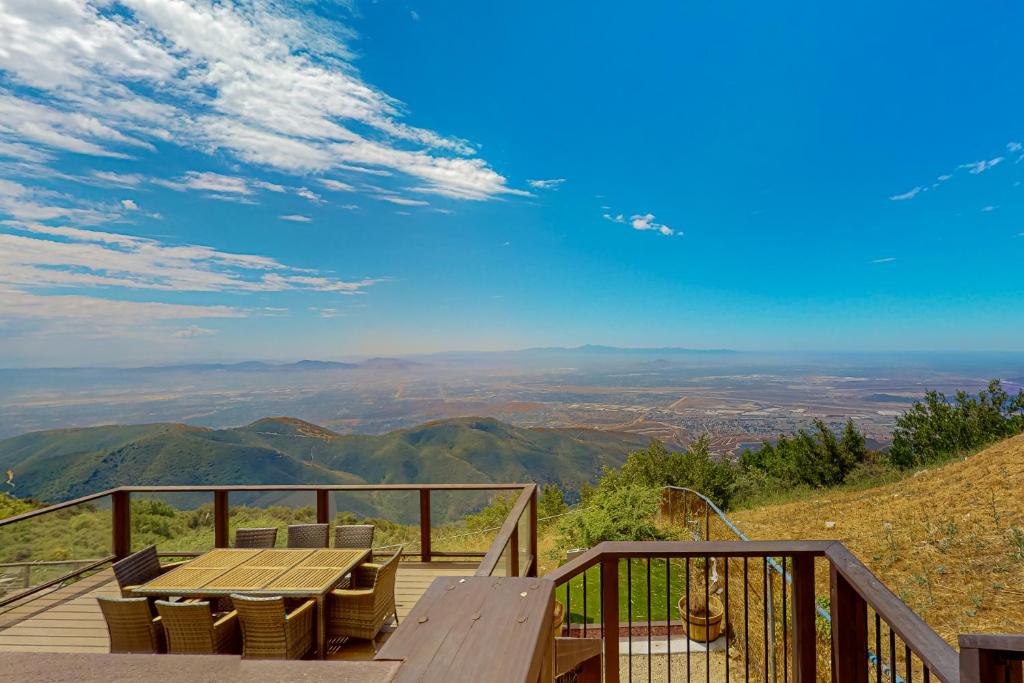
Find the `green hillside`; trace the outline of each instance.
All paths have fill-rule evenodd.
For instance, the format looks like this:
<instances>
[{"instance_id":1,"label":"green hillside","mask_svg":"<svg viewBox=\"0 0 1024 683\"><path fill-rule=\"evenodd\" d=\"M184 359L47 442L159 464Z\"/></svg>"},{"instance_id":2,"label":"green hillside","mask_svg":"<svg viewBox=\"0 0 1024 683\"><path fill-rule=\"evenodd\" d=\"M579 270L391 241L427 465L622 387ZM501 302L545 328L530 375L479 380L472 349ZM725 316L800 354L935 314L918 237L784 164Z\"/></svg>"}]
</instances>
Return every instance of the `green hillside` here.
<instances>
[{"instance_id":1,"label":"green hillside","mask_svg":"<svg viewBox=\"0 0 1024 683\"><path fill-rule=\"evenodd\" d=\"M55 502L120 485L257 484L309 484L521 482L555 483L571 495L596 478L604 465L620 466L629 450L647 446L647 438L628 434L575 429L533 429L514 427L489 418L462 418L438 421L378 436L342 435L293 418L267 418L240 428L213 430L173 424L98 427L37 432L0 441L0 470L14 471L13 495ZM386 514L394 518L412 515L414 501L367 494L339 497L338 504L361 514ZM434 514L442 519L483 502L481 497L453 496L436 495ZM257 505L286 502L309 503L280 494L237 497L239 501Z\"/></svg>"}]
</instances>

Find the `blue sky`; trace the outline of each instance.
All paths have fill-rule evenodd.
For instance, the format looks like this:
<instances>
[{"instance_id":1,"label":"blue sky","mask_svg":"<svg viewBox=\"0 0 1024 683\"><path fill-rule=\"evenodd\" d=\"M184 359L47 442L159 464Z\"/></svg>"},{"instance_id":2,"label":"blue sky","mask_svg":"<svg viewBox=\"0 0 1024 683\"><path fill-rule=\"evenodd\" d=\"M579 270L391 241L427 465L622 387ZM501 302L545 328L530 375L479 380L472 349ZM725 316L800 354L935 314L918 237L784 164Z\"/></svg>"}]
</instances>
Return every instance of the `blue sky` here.
<instances>
[{"instance_id":1,"label":"blue sky","mask_svg":"<svg viewBox=\"0 0 1024 683\"><path fill-rule=\"evenodd\" d=\"M733 3L421 3L290 4L188 0L14 0L0 14L0 365L61 365L253 358L288 359L591 343L777 350L970 349L1024 350L1024 164L1019 7L1009 3L872 3L837 6Z\"/></svg>"}]
</instances>

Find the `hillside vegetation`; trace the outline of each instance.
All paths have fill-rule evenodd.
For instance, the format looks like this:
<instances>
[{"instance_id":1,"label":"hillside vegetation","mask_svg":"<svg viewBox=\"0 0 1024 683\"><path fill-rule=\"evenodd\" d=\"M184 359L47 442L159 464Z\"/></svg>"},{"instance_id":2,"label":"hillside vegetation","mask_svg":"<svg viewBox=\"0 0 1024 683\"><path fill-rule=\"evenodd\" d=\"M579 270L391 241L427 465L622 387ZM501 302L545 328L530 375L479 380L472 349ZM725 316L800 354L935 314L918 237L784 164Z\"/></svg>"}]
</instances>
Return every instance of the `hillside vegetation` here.
<instances>
[{"instance_id":1,"label":"hillside vegetation","mask_svg":"<svg viewBox=\"0 0 1024 683\"><path fill-rule=\"evenodd\" d=\"M240 428L213 430L174 424L99 427L36 432L0 441L0 471L12 470L14 486L6 491L14 496L56 502L121 485L284 484L346 484L534 482L557 485L572 496L606 466L620 466L629 451L647 444L646 437L594 430L518 428L487 418L463 418L438 421L378 436L340 435L313 424L290 418L267 418ZM363 515L386 516L399 521L411 521L417 513L418 501L386 499L381 495L347 496L338 507ZM446 519L458 516L486 500L437 495L434 511ZM279 494L236 499L258 505L274 503L309 504L309 496L286 500Z\"/></svg>"},{"instance_id":2,"label":"hillside vegetation","mask_svg":"<svg viewBox=\"0 0 1024 683\"><path fill-rule=\"evenodd\" d=\"M906 478L865 490L828 490L802 500L729 513L731 517L750 539L783 539L834 538L842 541L892 590L951 644L960 632L1024 632L1024 526L1024 435L1018 435L945 465L917 471ZM819 594L827 595L827 577L818 572Z\"/></svg>"}]
</instances>

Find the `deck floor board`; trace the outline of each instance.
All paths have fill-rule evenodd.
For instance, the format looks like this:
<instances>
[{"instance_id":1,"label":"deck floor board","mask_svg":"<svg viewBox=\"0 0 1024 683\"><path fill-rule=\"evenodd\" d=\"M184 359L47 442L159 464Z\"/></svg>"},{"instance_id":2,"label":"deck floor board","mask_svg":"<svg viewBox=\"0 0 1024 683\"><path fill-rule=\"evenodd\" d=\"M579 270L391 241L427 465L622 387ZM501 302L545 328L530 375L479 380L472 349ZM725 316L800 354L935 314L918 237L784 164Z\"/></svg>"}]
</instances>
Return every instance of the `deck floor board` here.
<instances>
[{"instance_id":1,"label":"deck floor board","mask_svg":"<svg viewBox=\"0 0 1024 683\"><path fill-rule=\"evenodd\" d=\"M25 600L0 614L0 652L64 652L69 653L108 652L109 643L106 628L96 600L96 596L116 596L120 594L109 568L76 583L48 592L34 600ZM478 565L474 562L401 562L396 585L396 601L399 619L404 619L434 579L440 576L471 576ZM373 650L366 644L366 648L344 646L339 653L332 652L331 658L372 658Z\"/></svg>"}]
</instances>

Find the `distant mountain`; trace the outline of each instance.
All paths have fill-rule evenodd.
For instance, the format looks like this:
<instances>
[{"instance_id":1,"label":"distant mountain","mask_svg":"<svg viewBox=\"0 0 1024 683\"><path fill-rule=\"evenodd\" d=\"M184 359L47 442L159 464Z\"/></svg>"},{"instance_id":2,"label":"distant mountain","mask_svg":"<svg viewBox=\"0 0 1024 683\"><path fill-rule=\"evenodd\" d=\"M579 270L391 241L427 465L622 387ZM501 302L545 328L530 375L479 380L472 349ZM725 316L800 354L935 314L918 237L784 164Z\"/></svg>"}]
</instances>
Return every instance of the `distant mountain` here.
<instances>
[{"instance_id":1,"label":"distant mountain","mask_svg":"<svg viewBox=\"0 0 1024 683\"><path fill-rule=\"evenodd\" d=\"M0 471L14 471L14 495L56 502L121 485L278 484L314 484L522 482L555 483L571 494L598 477L603 465L620 466L629 451L646 446L649 440L638 435L582 429L533 429L516 427L488 418L459 418L434 422L377 436L343 435L295 418L266 418L243 427L215 430L170 423L52 430L31 433L0 441ZM417 503L412 495L389 494L334 496L339 506L360 513L407 519L414 517ZM480 504L482 496L471 494L437 495L434 508L441 515L455 515ZM311 494L232 495L233 502L313 504ZM202 497L182 497L182 504L198 504Z\"/></svg>"},{"instance_id":2,"label":"distant mountain","mask_svg":"<svg viewBox=\"0 0 1024 683\"><path fill-rule=\"evenodd\" d=\"M222 372L253 373L269 372L278 373L333 370L347 370L391 368L404 369L424 365L422 363L396 358L381 358L377 357L358 362L345 362L314 360L302 360L291 363L275 363L260 361L249 361L234 363L197 363L121 368L97 367L39 368L20 368L0 369L0 373L19 374L63 374L86 373L122 374L209 372Z\"/></svg>"}]
</instances>

